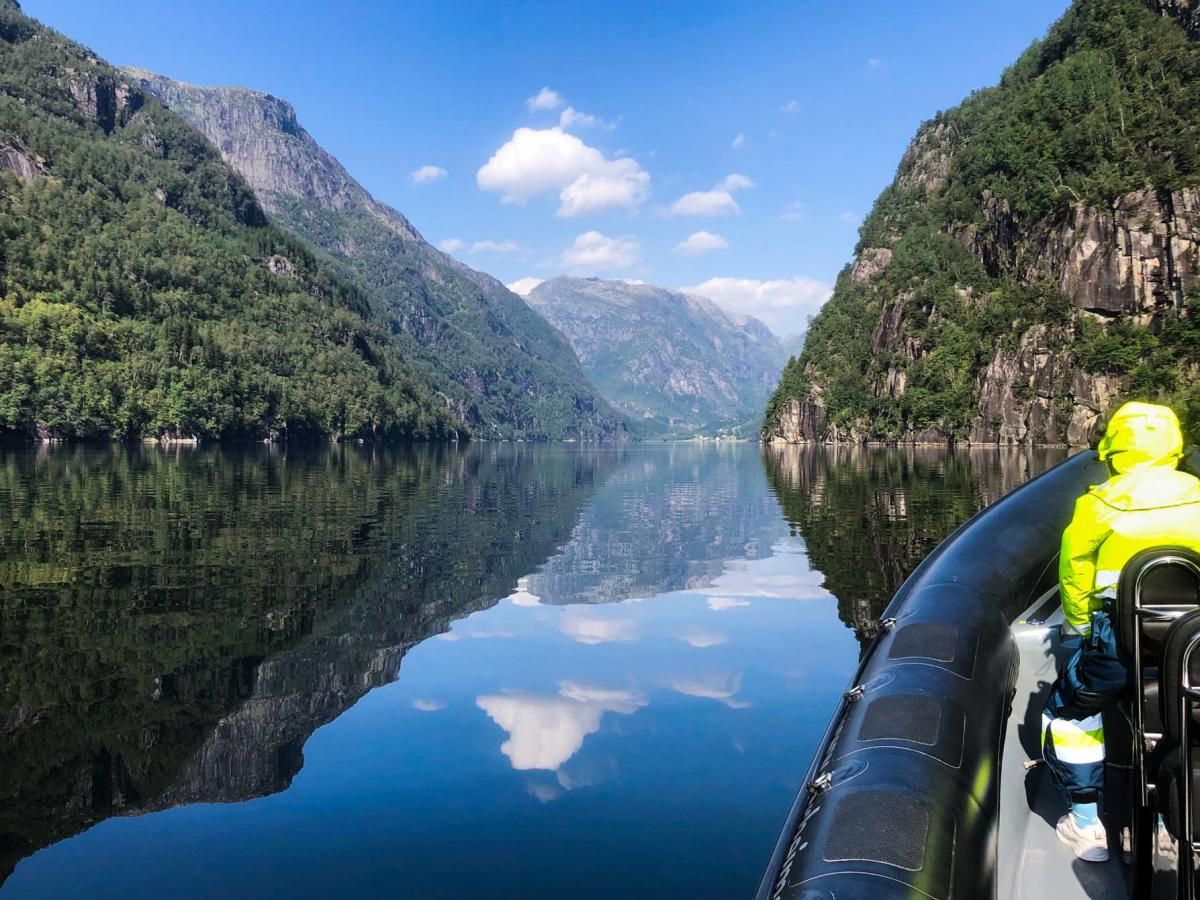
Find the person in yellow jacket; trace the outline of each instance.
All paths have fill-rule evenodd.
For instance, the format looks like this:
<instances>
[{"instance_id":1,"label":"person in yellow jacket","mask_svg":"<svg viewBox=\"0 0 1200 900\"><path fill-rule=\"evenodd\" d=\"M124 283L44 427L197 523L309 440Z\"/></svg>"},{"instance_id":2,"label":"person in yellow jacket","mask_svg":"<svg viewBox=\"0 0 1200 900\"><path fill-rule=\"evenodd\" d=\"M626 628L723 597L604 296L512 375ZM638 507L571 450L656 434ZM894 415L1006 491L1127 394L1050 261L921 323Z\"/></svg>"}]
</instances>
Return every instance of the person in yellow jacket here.
<instances>
[{"instance_id":1,"label":"person in yellow jacket","mask_svg":"<svg viewBox=\"0 0 1200 900\"><path fill-rule=\"evenodd\" d=\"M1178 420L1170 408L1132 401L1113 414L1097 452L1109 468L1110 478L1081 497L1062 539L1059 567L1065 641L1076 648L1060 672L1044 708L1042 720L1043 756L1057 785L1069 798L1071 810L1058 821L1057 834L1084 861L1108 860L1107 836L1099 815L1104 773L1104 737L1101 713L1119 697L1128 679L1126 664L1119 653L1107 603L1114 598L1122 568L1137 552L1160 545L1185 546L1200 551L1200 480L1176 468L1183 455L1183 438Z\"/></svg>"}]
</instances>

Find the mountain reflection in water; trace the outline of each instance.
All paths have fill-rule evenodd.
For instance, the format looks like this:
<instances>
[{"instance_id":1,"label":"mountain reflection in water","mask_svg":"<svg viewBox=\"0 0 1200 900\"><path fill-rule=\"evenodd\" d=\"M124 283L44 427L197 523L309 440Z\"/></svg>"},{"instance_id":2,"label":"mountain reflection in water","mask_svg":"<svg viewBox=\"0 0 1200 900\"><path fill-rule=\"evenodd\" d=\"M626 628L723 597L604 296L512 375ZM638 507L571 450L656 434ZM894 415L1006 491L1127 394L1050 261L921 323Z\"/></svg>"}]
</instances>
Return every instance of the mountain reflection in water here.
<instances>
[{"instance_id":1,"label":"mountain reflection in water","mask_svg":"<svg viewBox=\"0 0 1200 900\"><path fill-rule=\"evenodd\" d=\"M832 705L854 665L861 641L904 576L938 540L978 508L1057 459L1038 455L676 445L615 448L475 445L386 451L346 447L295 449L18 448L0 455L0 896L97 896L258 894L464 896L463 866L486 866L491 896L648 895L669 884L696 897L749 893Z\"/></svg>"},{"instance_id":2,"label":"mountain reflection in water","mask_svg":"<svg viewBox=\"0 0 1200 900\"><path fill-rule=\"evenodd\" d=\"M504 595L519 576L537 567L567 537L583 503L619 459L607 452L551 453L535 448L363 452L346 448L304 452L79 448L7 455L0 462L0 584L4 599L0 637L4 676L0 683L0 878L22 855L114 814L138 813L186 803L239 801L286 788L300 767L305 739L376 686L392 681L407 649Z\"/></svg>"},{"instance_id":3,"label":"mountain reflection in water","mask_svg":"<svg viewBox=\"0 0 1200 900\"><path fill-rule=\"evenodd\" d=\"M824 588L837 597L839 614L865 645L876 634L880 615L905 579L931 550L971 515L1067 457L1066 451L1053 449L958 450L924 447L889 450L858 447L770 447L765 452L768 476L793 533L803 537L811 566L825 575Z\"/></svg>"}]
</instances>

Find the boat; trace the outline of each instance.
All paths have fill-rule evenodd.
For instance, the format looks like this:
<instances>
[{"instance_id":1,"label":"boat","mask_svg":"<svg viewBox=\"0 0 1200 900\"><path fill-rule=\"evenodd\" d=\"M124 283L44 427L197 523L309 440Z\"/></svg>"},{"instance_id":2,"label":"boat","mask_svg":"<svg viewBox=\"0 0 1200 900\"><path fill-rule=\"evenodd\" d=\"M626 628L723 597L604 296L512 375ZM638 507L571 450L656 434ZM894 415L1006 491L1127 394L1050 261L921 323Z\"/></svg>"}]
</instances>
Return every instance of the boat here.
<instances>
[{"instance_id":1,"label":"boat","mask_svg":"<svg viewBox=\"0 0 1200 900\"><path fill-rule=\"evenodd\" d=\"M781 831L756 896L760 900L847 900L851 898L1054 898L1194 897L1193 868L1191 777L1178 777L1185 754L1175 753L1174 771L1163 761L1171 737L1190 747L1191 703L1200 696L1188 683L1192 650L1200 670L1200 557L1154 551L1135 574L1128 565L1117 602L1134 629L1120 639L1137 642L1145 694L1104 716L1107 745L1105 811L1111 857L1104 863L1082 862L1054 834L1055 821L1066 809L1040 759L1041 708L1066 652L1059 639L1058 547L1077 498L1108 475L1093 451L1071 457L984 509L946 538L906 580L883 614L879 634L867 649L829 724ZM1156 607L1150 572L1156 567L1186 587ZM1160 689L1168 695L1175 727L1155 725L1161 711ZM1175 641L1174 664L1166 658L1167 640ZM1157 627L1153 642L1138 628Z\"/></svg>"}]
</instances>

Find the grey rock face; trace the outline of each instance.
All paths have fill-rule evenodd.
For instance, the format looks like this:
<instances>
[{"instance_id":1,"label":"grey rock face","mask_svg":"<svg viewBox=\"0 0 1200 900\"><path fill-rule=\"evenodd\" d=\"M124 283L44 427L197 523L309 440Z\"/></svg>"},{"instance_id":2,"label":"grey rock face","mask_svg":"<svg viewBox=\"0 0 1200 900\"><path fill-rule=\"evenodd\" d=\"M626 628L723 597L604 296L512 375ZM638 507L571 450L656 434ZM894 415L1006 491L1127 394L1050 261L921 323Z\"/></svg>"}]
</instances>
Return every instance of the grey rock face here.
<instances>
[{"instance_id":1,"label":"grey rock face","mask_svg":"<svg viewBox=\"0 0 1200 900\"><path fill-rule=\"evenodd\" d=\"M953 152L953 137L950 127L940 123L932 127L922 129L910 145L900 163L897 184L901 189L910 190L917 189L931 194L941 188L949 174Z\"/></svg>"},{"instance_id":2,"label":"grey rock face","mask_svg":"<svg viewBox=\"0 0 1200 900\"><path fill-rule=\"evenodd\" d=\"M1121 197L1110 210L1100 210L1082 205L1076 207L1070 220L1047 243L1038 267L1055 278L1076 307L1105 315L1136 315L1152 311L1159 305L1176 302L1183 283L1192 283L1200 270L1200 191L1192 189L1175 192L1162 199L1148 188Z\"/></svg>"},{"instance_id":3,"label":"grey rock face","mask_svg":"<svg viewBox=\"0 0 1200 900\"><path fill-rule=\"evenodd\" d=\"M772 443L801 444L822 442L839 443L838 434L833 430L825 427L826 409L823 399L823 392L819 385L814 385L807 396L802 400L790 400L781 414L778 427L771 439Z\"/></svg>"},{"instance_id":4,"label":"grey rock face","mask_svg":"<svg viewBox=\"0 0 1200 900\"><path fill-rule=\"evenodd\" d=\"M46 175L46 168L43 161L31 155L21 147L15 146L0 146L0 171L10 171L23 180L31 181Z\"/></svg>"},{"instance_id":5,"label":"grey rock face","mask_svg":"<svg viewBox=\"0 0 1200 900\"><path fill-rule=\"evenodd\" d=\"M851 279L853 283L858 284L866 283L885 269L890 262L893 254L891 248L867 248L860 253L856 260L851 273Z\"/></svg>"},{"instance_id":6,"label":"grey rock face","mask_svg":"<svg viewBox=\"0 0 1200 900\"><path fill-rule=\"evenodd\" d=\"M643 284L564 277L544 282L532 291L526 301L566 336L579 356L585 373L611 403L650 433L693 433L741 423L757 417L788 356L777 338L757 319L728 313L706 298Z\"/></svg>"},{"instance_id":7,"label":"grey rock face","mask_svg":"<svg viewBox=\"0 0 1200 900\"><path fill-rule=\"evenodd\" d=\"M1162 15L1174 18L1180 22L1192 38L1200 38L1200 4L1193 0L1147 0L1150 7L1157 12Z\"/></svg>"},{"instance_id":8,"label":"grey rock face","mask_svg":"<svg viewBox=\"0 0 1200 900\"><path fill-rule=\"evenodd\" d=\"M1065 348L1069 336L1038 324L1022 334L1018 350L999 350L977 381L978 415L970 427L970 443L1007 445L1030 444L1049 444L1085 446L1103 425L1103 416L1120 388L1120 379L1112 376L1087 374L1078 368L1074 353Z\"/></svg>"},{"instance_id":9,"label":"grey rock face","mask_svg":"<svg viewBox=\"0 0 1200 900\"><path fill-rule=\"evenodd\" d=\"M68 92L82 115L97 122L106 132L111 132L119 124L124 124L143 105L144 96L140 90L134 89L109 76L92 72L81 72L67 71Z\"/></svg>"},{"instance_id":10,"label":"grey rock face","mask_svg":"<svg viewBox=\"0 0 1200 900\"><path fill-rule=\"evenodd\" d=\"M341 210L364 204L398 234L410 240L421 240L419 234L399 212L374 201L333 156L326 151L299 124L292 104L266 93L237 87L223 88L203 88L181 83L142 69L126 68L122 71L149 93L157 97L206 136L232 166L245 178L270 214L279 216L283 198L302 198L327 209Z\"/></svg>"}]
</instances>

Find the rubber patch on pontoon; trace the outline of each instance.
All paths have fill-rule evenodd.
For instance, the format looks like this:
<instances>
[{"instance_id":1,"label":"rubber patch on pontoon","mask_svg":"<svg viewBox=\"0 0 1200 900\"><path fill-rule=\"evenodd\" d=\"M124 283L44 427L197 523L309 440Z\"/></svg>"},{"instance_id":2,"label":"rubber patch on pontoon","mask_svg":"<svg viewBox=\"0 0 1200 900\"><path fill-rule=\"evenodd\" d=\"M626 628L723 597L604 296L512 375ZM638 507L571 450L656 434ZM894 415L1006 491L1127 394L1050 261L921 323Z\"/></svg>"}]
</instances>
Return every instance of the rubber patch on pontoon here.
<instances>
[{"instance_id":1,"label":"rubber patch on pontoon","mask_svg":"<svg viewBox=\"0 0 1200 900\"><path fill-rule=\"evenodd\" d=\"M897 694L880 697L871 702L864 715L858 731L859 741L899 740L934 746L938 740L942 715L942 705L930 697L914 694Z\"/></svg>"},{"instance_id":2,"label":"rubber patch on pontoon","mask_svg":"<svg viewBox=\"0 0 1200 900\"><path fill-rule=\"evenodd\" d=\"M909 796L886 790L868 790L849 794L840 799L833 813L822 854L823 861L832 863L859 861L874 862L911 871L923 869L929 826L929 812L925 804Z\"/></svg>"},{"instance_id":3,"label":"rubber patch on pontoon","mask_svg":"<svg viewBox=\"0 0 1200 900\"><path fill-rule=\"evenodd\" d=\"M959 633L957 626L946 623L917 623L905 626L898 631L889 651L889 659L925 658L946 663L952 662L956 656Z\"/></svg>"}]
</instances>

